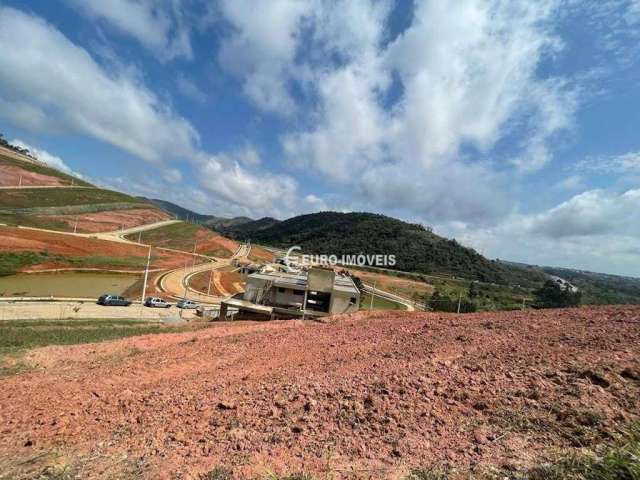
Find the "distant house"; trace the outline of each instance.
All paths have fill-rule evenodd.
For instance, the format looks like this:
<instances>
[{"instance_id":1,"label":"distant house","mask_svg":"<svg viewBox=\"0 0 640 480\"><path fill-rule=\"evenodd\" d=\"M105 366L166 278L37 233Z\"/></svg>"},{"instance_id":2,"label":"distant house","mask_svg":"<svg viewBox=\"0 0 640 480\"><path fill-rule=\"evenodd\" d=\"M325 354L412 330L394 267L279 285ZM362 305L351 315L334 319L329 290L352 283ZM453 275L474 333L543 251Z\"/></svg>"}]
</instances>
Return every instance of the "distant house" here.
<instances>
[{"instance_id":1,"label":"distant house","mask_svg":"<svg viewBox=\"0 0 640 480\"><path fill-rule=\"evenodd\" d=\"M360 292L350 276L336 273L332 269L312 268L307 272L296 274L275 272L271 273L254 273L248 276L244 294L222 301L220 318L225 318L228 309L237 309L240 318L260 318L264 319L304 317L308 318L354 312L359 309L360 299Z\"/></svg>"}]
</instances>

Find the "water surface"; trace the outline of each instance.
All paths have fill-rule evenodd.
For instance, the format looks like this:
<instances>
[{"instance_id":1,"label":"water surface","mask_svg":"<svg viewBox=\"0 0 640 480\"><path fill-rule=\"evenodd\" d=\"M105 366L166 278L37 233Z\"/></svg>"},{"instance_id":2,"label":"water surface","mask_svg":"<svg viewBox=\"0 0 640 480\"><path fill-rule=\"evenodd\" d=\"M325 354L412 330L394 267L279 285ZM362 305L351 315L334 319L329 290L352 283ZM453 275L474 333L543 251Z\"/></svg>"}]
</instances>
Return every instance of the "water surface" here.
<instances>
[{"instance_id":1,"label":"water surface","mask_svg":"<svg viewBox=\"0 0 640 480\"><path fill-rule=\"evenodd\" d=\"M121 274L82 273L76 272L63 272L59 273L47 273L19 274L0 277L0 297L97 297L104 293L121 294L136 282L140 277L139 275Z\"/></svg>"}]
</instances>

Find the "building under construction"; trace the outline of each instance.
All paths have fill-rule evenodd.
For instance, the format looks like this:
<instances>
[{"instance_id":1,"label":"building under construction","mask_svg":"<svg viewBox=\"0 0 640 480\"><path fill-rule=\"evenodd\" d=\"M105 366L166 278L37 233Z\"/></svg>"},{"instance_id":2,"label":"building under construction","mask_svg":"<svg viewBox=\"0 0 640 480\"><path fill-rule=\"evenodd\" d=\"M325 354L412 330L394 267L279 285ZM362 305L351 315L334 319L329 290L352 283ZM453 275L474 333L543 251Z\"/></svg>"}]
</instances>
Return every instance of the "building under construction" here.
<instances>
[{"instance_id":1,"label":"building under construction","mask_svg":"<svg viewBox=\"0 0 640 480\"><path fill-rule=\"evenodd\" d=\"M223 301L221 305L220 318L226 318L226 314L229 309L239 310L238 317L270 319L281 318L311 318L353 312L359 310L360 292L351 277L345 274L337 274L332 269L318 268L311 268L308 272L294 273L254 273L248 276L244 293Z\"/></svg>"}]
</instances>

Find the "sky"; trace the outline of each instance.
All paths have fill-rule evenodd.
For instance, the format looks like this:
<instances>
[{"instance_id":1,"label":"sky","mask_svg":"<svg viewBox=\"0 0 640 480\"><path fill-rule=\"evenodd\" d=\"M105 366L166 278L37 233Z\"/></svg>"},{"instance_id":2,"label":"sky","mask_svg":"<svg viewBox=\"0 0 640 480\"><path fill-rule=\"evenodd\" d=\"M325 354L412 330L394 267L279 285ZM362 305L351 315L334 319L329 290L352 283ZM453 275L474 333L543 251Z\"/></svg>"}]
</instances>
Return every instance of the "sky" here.
<instances>
[{"instance_id":1,"label":"sky","mask_svg":"<svg viewBox=\"0 0 640 480\"><path fill-rule=\"evenodd\" d=\"M323 210L376 212L427 225L491 258L640 276L640 0L456 0L375 1L361 0L77 0L23 1L0 0L0 131L10 141L30 149L46 162L106 187L170 201L209 215L283 218Z\"/></svg>"}]
</instances>

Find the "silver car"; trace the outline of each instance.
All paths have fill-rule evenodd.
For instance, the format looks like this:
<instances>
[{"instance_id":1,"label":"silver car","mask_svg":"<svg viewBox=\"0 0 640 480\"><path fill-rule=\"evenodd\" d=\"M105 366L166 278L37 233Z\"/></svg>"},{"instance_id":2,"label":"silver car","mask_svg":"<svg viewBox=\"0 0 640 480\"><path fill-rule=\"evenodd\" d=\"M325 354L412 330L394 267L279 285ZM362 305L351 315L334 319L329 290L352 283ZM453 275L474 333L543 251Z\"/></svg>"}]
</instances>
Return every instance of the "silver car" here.
<instances>
[{"instance_id":1,"label":"silver car","mask_svg":"<svg viewBox=\"0 0 640 480\"><path fill-rule=\"evenodd\" d=\"M198 307L197 303L191 300L184 299L182 300L181 300L176 304L177 308L186 309L195 309Z\"/></svg>"},{"instance_id":2,"label":"silver car","mask_svg":"<svg viewBox=\"0 0 640 480\"><path fill-rule=\"evenodd\" d=\"M145 300L144 305L148 307L161 308L168 308L172 305L163 299L158 297L147 297Z\"/></svg>"}]
</instances>

